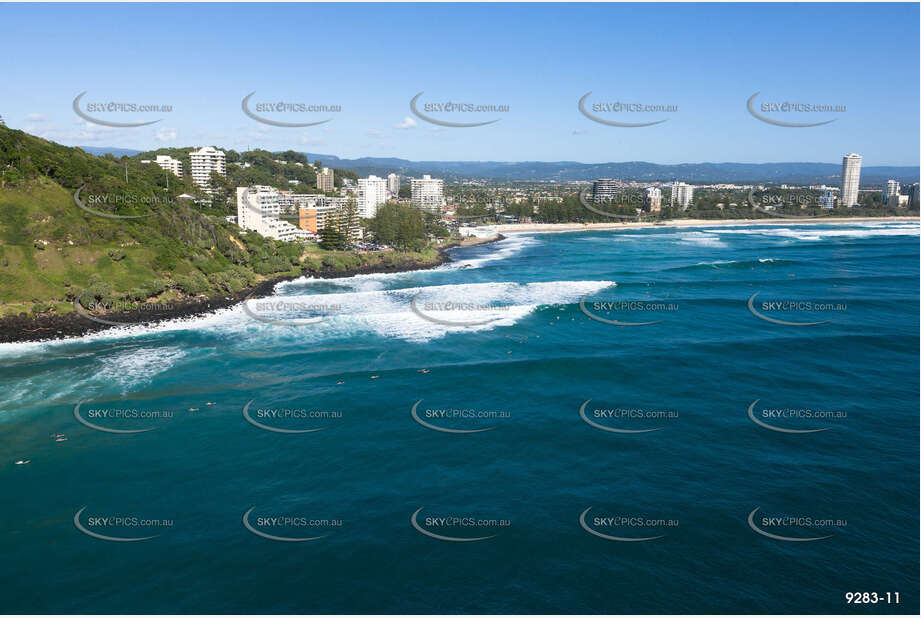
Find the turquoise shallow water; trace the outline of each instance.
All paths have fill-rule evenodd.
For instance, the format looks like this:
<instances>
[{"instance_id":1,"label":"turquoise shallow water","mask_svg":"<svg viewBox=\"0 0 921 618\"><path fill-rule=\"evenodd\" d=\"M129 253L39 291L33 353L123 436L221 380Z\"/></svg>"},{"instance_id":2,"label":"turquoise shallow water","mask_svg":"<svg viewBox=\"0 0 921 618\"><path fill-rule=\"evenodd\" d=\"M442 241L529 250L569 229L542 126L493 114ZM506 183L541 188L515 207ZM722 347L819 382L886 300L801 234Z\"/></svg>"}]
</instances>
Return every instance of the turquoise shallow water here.
<instances>
[{"instance_id":1,"label":"turquoise shallow water","mask_svg":"<svg viewBox=\"0 0 921 618\"><path fill-rule=\"evenodd\" d=\"M283 284L255 320L239 307L197 320L98 334L78 341L0 346L0 484L4 491L0 529L0 605L6 612L197 613L715 612L918 613L919 253L917 224L883 224L627 230L514 236L497 244L454 251L456 262L438 270ZM846 592L899 592L901 604L847 605ZM159 418L103 418L99 409L161 413ZM286 326L267 322L322 316L314 325ZM127 434L95 430L74 418L77 403L81 419L105 429L150 431ZM154 539L130 542L101 540L91 535ZM322 539L295 542L268 539L259 535Z\"/></svg>"}]
</instances>

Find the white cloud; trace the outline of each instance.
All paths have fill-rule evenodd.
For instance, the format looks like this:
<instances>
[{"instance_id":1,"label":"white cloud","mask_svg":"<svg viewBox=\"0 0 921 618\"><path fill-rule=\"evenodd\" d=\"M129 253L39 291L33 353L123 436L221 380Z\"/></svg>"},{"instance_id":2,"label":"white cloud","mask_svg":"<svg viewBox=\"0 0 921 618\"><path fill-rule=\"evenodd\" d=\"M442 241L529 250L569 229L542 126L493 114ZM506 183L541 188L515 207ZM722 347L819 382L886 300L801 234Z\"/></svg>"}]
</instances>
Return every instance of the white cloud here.
<instances>
[{"instance_id":1,"label":"white cloud","mask_svg":"<svg viewBox=\"0 0 921 618\"><path fill-rule=\"evenodd\" d=\"M77 128L70 130L62 130L53 127L43 130L42 136L48 139L52 139L56 141L65 142L70 141L80 143L99 141L104 140L113 143L117 139L125 135L124 130L95 124L82 120L75 123Z\"/></svg>"},{"instance_id":2,"label":"white cloud","mask_svg":"<svg viewBox=\"0 0 921 618\"><path fill-rule=\"evenodd\" d=\"M325 145L326 141L323 137L313 136L305 132L300 139L300 143L306 145Z\"/></svg>"},{"instance_id":3,"label":"white cloud","mask_svg":"<svg viewBox=\"0 0 921 618\"><path fill-rule=\"evenodd\" d=\"M163 128L158 130L157 130L154 137L157 141L164 142L176 140L178 133L177 129L173 128Z\"/></svg>"},{"instance_id":4,"label":"white cloud","mask_svg":"<svg viewBox=\"0 0 921 618\"><path fill-rule=\"evenodd\" d=\"M31 113L26 115L26 119L33 122L44 122L48 119L44 115L36 113Z\"/></svg>"},{"instance_id":5,"label":"white cloud","mask_svg":"<svg viewBox=\"0 0 921 618\"><path fill-rule=\"evenodd\" d=\"M366 131L366 135L380 139L382 139L386 137L382 131L375 129L370 129Z\"/></svg>"},{"instance_id":6,"label":"white cloud","mask_svg":"<svg viewBox=\"0 0 921 618\"><path fill-rule=\"evenodd\" d=\"M408 129L417 126L417 122L411 117L405 116L403 121L395 126L394 128L402 130Z\"/></svg>"},{"instance_id":7,"label":"white cloud","mask_svg":"<svg viewBox=\"0 0 921 618\"><path fill-rule=\"evenodd\" d=\"M573 135L580 135L585 133L586 132L582 129L574 129L572 132Z\"/></svg>"}]
</instances>

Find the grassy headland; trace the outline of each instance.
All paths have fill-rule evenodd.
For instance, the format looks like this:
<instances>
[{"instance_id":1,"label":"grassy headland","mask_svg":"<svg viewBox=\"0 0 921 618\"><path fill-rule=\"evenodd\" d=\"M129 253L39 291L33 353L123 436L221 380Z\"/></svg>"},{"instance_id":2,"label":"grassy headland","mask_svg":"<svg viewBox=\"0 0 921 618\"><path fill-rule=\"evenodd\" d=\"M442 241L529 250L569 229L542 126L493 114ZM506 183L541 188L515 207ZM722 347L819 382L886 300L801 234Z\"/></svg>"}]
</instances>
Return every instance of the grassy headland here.
<instances>
[{"instance_id":1,"label":"grassy headland","mask_svg":"<svg viewBox=\"0 0 921 618\"><path fill-rule=\"evenodd\" d=\"M74 311L74 299L125 314L149 304L177 307L172 313L187 314L229 304L269 282L305 275L330 276L431 267L446 260L432 244L407 249L370 252L326 251L314 245L285 243L243 231L223 218L228 212L203 211L193 200L179 198L180 193L196 193L189 180L167 179L167 172L154 165L140 163L140 158L99 157L0 126L0 329L3 342L35 338L15 332L32 323L61 324L60 318ZM74 333L71 325L65 334Z\"/></svg>"}]
</instances>

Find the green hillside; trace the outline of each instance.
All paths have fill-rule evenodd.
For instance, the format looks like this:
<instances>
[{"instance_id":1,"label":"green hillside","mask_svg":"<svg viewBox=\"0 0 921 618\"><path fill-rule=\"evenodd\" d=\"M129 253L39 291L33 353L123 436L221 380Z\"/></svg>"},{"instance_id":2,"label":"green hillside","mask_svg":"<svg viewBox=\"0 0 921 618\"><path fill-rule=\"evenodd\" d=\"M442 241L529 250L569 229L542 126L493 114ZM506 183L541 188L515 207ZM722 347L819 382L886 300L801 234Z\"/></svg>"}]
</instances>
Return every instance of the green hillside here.
<instances>
[{"instance_id":1,"label":"green hillside","mask_svg":"<svg viewBox=\"0 0 921 618\"><path fill-rule=\"evenodd\" d=\"M179 199L179 194L195 192L189 181L171 176L167 190L167 173L156 165L139 163L144 157L98 157L15 130L0 126L0 315L72 311L72 300L88 289L84 298L119 305L154 299L162 301L237 293L267 278L323 269L358 268L374 264L396 264L419 256L378 254L371 256L340 252L325 252L317 248L267 239L253 233L244 233L222 218L227 213L218 205L204 211L193 200ZM74 195L78 191L83 205L102 214L139 218L107 218L78 207ZM241 171L271 174L271 170L256 166Z\"/></svg>"},{"instance_id":2,"label":"green hillside","mask_svg":"<svg viewBox=\"0 0 921 618\"><path fill-rule=\"evenodd\" d=\"M303 193L319 193L316 184L316 171L305 155L291 150L279 153L259 149L240 153L231 149L224 149L226 157L226 175L213 175L211 182L213 191L208 212L215 214L236 214L236 186L266 185ZM139 164L143 160L154 160L157 155L168 155L181 161L186 172L184 192L197 194L198 189L191 181L187 171L191 169L190 153L195 148L161 148L131 156L128 161ZM335 187L341 187L344 177L357 181L357 175L351 171L334 169ZM182 182L174 176L170 176L170 182ZM166 172L162 170L158 173L165 176Z\"/></svg>"}]
</instances>

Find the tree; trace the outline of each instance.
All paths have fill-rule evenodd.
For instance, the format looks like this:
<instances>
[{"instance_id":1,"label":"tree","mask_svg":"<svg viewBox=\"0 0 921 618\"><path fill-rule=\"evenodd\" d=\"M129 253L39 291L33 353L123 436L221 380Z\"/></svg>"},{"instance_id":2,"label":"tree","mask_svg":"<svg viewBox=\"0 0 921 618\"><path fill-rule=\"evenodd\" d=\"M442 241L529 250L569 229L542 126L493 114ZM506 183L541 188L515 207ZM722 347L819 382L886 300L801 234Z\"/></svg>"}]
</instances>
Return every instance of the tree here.
<instances>
[{"instance_id":1,"label":"tree","mask_svg":"<svg viewBox=\"0 0 921 618\"><path fill-rule=\"evenodd\" d=\"M319 231L319 247L325 250L344 250L347 246L347 237L334 226L328 225Z\"/></svg>"},{"instance_id":2,"label":"tree","mask_svg":"<svg viewBox=\"0 0 921 618\"><path fill-rule=\"evenodd\" d=\"M439 238L446 238L450 236L450 232L442 219L438 216L432 213L424 213L424 221L425 233L428 235Z\"/></svg>"},{"instance_id":3,"label":"tree","mask_svg":"<svg viewBox=\"0 0 921 618\"><path fill-rule=\"evenodd\" d=\"M426 225L424 214L418 209L410 205L388 202L379 207L375 217L369 220L367 224L369 230L379 242L401 249L416 249L424 245L426 238Z\"/></svg>"}]
</instances>

